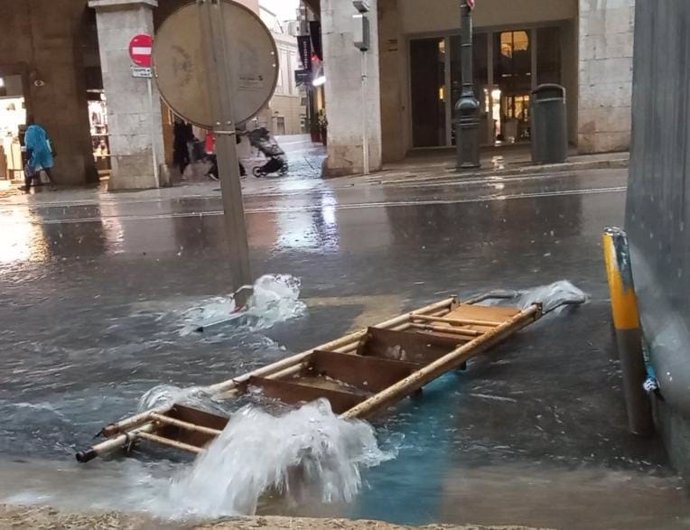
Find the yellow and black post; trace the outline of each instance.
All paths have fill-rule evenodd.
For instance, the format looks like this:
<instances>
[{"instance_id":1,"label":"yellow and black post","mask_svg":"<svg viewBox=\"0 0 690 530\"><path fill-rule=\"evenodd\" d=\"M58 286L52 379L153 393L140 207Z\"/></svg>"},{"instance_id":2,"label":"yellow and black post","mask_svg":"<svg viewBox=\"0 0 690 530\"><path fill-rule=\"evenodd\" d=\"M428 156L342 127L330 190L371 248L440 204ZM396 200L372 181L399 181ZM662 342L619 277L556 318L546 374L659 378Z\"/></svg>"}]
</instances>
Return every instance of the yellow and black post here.
<instances>
[{"instance_id":1,"label":"yellow and black post","mask_svg":"<svg viewBox=\"0 0 690 530\"><path fill-rule=\"evenodd\" d=\"M644 436L653 433L654 427L650 399L643 387L646 377L646 373L642 342L642 334L636 294L634 286L628 240L624 230L617 228L606 228L603 237L603 248L610 292L613 320L623 379L623 385L629 428L633 434Z\"/></svg>"}]
</instances>

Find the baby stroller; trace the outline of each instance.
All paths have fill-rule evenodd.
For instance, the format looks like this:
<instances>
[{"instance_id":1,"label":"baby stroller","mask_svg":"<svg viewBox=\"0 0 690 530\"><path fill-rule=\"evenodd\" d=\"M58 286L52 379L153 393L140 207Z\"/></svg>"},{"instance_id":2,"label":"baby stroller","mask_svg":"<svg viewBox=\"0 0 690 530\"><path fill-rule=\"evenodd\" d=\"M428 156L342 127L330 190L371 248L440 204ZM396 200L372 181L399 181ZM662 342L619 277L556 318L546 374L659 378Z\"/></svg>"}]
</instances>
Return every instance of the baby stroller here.
<instances>
[{"instance_id":1,"label":"baby stroller","mask_svg":"<svg viewBox=\"0 0 690 530\"><path fill-rule=\"evenodd\" d=\"M270 174L276 174L283 176L287 174L288 170L287 158L284 151L280 147L276 140L266 128L261 127L247 133L251 145L266 156L269 160L262 166L258 166L253 169L253 175L258 178L266 176Z\"/></svg>"}]
</instances>

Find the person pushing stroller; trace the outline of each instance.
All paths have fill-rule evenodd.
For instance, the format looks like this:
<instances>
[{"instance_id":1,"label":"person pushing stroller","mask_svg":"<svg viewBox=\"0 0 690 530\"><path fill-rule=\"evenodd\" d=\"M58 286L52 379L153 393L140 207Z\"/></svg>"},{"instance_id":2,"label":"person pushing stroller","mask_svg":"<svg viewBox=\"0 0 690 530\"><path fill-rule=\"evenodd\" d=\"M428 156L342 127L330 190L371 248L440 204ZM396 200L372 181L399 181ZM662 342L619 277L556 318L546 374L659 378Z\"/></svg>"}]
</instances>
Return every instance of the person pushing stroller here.
<instances>
[{"instance_id":1,"label":"person pushing stroller","mask_svg":"<svg viewBox=\"0 0 690 530\"><path fill-rule=\"evenodd\" d=\"M206 135L204 148L206 156L206 160L212 164L207 173L207 176L211 179L217 181L219 180L219 174L216 151L216 142L215 135L211 130ZM240 176L246 176L246 171L243 164L239 161ZM239 133L236 136L236 142L237 144L241 143L241 137Z\"/></svg>"}]
</instances>

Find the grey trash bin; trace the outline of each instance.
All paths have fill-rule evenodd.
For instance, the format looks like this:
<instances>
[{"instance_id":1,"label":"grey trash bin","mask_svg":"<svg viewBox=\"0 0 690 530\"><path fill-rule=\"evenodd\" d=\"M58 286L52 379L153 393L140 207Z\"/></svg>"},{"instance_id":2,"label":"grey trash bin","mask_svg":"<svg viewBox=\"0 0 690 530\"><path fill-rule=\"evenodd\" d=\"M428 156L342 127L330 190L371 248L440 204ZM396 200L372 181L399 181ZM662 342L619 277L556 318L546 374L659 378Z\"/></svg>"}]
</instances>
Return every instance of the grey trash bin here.
<instances>
[{"instance_id":1,"label":"grey trash bin","mask_svg":"<svg viewBox=\"0 0 690 530\"><path fill-rule=\"evenodd\" d=\"M531 132L532 162L542 164L566 162L568 151L567 116L566 101L566 91L563 86L556 84L542 84L532 91L531 108Z\"/></svg>"}]
</instances>

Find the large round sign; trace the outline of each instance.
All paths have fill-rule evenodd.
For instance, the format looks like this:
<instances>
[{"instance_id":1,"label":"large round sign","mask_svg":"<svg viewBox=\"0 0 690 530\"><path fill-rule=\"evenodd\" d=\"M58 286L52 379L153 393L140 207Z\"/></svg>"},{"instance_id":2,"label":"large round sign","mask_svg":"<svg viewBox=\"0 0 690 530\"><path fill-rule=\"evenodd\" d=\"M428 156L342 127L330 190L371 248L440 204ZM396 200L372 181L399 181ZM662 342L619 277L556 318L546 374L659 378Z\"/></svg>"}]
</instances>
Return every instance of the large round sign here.
<instances>
[{"instance_id":1,"label":"large round sign","mask_svg":"<svg viewBox=\"0 0 690 530\"><path fill-rule=\"evenodd\" d=\"M203 48L199 5L189 4L174 12L163 24L156 35L153 51L154 74L162 97L174 112L188 121L211 130L219 118L213 115L208 95L206 61ZM257 15L247 8L229 0L222 0L221 10L225 25L226 47L231 56L231 61L235 117L235 123L246 122L264 108L274 93L279 73L277 49L273 37Z\"/></svg>"}]
</instances>

